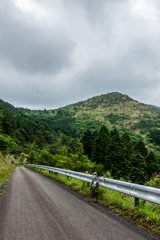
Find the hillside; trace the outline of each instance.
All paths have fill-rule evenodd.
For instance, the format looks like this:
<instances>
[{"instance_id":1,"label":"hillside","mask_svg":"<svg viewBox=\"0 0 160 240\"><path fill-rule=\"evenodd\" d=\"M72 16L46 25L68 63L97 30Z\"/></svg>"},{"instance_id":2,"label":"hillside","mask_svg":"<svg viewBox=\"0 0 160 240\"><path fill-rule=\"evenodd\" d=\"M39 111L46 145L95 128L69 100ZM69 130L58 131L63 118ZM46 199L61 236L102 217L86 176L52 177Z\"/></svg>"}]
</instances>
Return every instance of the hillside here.
<instances>
[{"instance_id":1,"label":"hillside","mask_svg":"<svg viewBox=\"0 0 160 240\"><path fill-rule=\"evenodd\" d=\"M127 130L133 130L139 133L140 129L145 128L148 132L150 127L160 127L160 108L153 106L140 103L132 99L125 95L118 93L110 93L89 99L85 101L70 105L61 109L64 111L68 111L71 114L77 119L82 120L88 119L97 121L107 125L109 127L116 127L122 130L122 131Z\"/></svg>"},{"instance_id":2,"label":"hillside","mask_svg":"<svg viewBox=\"0 0 160 240\"><path fill-rule=\"evenodd\" d=\"M59 135L52 129L51 131L47 131L44 126L42 126L38 119L39 118L32 120L28 115L24 114L17 109L12 105L2 100L0 100L0 151L10 152L14 154L19 154L23 152L29 153L32 148L40 148L40 149L47 145L57 142L59 138ZM66 138L62 136L64 140Z\"/></svg>"},{"instance_id":3,"label":"hillside","mask_svg":"<svg viewBox=\"0 0 160 240\"><path fill-rule=\"evenodd\" d=\"M85 101L80 102L63 107L58 109L48 110L33 110L18 108L18 110L22 111L24 114L32 119L32 121L37 121L42 125L49 131L53 130L57 132L62 132L68 136L81 138L87 128L92 131L99 130L100 126L104 124L110 129L113 128L117 128L121 132L128 131L134 145L141 137L149 149L153 149L159 151L160 149L159 145L155 139L154 136L158 134L159 139L160 119L160 108L150 105L144 104L132 99L129 96L114 92L91 98Z\"/></svg>"}]
</instances>

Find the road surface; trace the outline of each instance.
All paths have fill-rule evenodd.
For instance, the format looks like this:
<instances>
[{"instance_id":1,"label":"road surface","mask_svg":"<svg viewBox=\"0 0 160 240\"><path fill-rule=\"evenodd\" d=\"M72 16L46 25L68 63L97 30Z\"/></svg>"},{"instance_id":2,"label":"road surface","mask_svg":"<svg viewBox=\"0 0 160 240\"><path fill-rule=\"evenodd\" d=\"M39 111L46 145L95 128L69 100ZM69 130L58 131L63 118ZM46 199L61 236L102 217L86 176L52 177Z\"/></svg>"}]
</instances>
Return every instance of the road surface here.
<instances>
[{"instance_id":1,"label":"road surface","mask_svg":"<svg viewBox=\"0 0 160 240\"><path fill-rule=\"evenodd\" d=\"M114 214L108 209L93 202L88 202L86 198L76 193L69 188L39 173L35 172L23 167L17 167L14 171L5 189L5 191L0 198L0 240L62 240L143 240L160 239L155 236L151 235L146 232L139 229L131 223L119 216Z\"/></svg>"}]
</instances>

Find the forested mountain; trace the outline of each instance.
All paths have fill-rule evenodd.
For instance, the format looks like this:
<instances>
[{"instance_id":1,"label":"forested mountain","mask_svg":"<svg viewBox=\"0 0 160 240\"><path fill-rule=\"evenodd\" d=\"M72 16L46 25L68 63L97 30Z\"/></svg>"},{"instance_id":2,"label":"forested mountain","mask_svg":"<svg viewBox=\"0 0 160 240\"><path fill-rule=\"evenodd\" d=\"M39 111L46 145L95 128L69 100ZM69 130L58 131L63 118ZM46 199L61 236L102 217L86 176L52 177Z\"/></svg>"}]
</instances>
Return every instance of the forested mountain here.
<instances>
[{"instance_id":1,"label":"forested mountain","mask_svg":"<svg viewBox=\"0 0 160 240\"><path fill-rule=\"evenodd\" d=\"M32 110L21 108L16 108L10 104L0 100L0 150L2 154L11 153L17 158L19 154L26 153L28 163L33 163L53 166L82 172L87 170L91 173L96 170L99 175L103 175L115 178L143 184L144 182L149 181L153 174L160 172L160 140L160 108L140 103L120 93L111 93L103 95L61 108L50 110Z\"/></svg>"},{"instance_id":2,"label":"forested mountain","mask_svg":"<svg viewBox=\"0 0 160 240\"><path fill-rule=\"evenodd\" d=\"M29 151L33 146L41 149L47 145L47 144L51 144L57 141L58 141L59 135L52 129L49 130L51 131L47 131L44 126L42 126L38 119L33 121L30 117L24 114L20 111L10 104L5 102L2 100L0 100L0 150L5 150L10 147L11 152L14 153L20 153L27 150L29 153ZM65 141L66 136L62 136Z\"/></svg>"},{"instance_id":3,"label":"forested mountain","mask_svg":"<svg viewBox=\"0 0 160 240\"><path fill-rule=\"evenodd\" d=\"M158 152L160 151L159 141L160 137L160 108L154 106L141 103L137 102L126 95L114 92L91 98L85 101L80 102L63 107L58 109L48 110L31 110L22 108L18 108L22 113L31 118L33 122L38 121L48 132L53 130L57 132L59 131L63 133L68 136L76 138L81 138L84 132L88 129L92 132L99 129L103 124L107 126L110 130L113 128L117 128L120 132L121 136L125 130L128 132L131 138L132 143L135 144L142 138L148 149L155 150Z\"/></svg>"}]
</instances>

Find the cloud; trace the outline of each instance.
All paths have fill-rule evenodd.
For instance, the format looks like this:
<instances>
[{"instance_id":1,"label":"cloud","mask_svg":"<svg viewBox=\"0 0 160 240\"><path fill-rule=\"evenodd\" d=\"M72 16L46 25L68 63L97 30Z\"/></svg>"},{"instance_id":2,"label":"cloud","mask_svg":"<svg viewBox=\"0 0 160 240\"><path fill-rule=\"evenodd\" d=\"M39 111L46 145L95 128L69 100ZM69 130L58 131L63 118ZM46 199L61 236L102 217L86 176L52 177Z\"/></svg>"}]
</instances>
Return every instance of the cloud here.
<instances>
[{"instance_id":1,"label":"cloud","mask_svg":"<svg viewBox=\"0 0 160 240\"><path fill-rule=\"evenodd\" d=\"M31 25L25 22L20 13L16 8L12 6L14 14L10 18L3 13L3 19L5 19L4 27L0 33L0 58L5 61L9 61L16 70L21 72L36 73L51 73L55 74L61 70L61 69L69 67L72 63L70 57L71 54L74 49L74 44L72 40L66 35L65 30L61 24L58 25L51 28L46 28L41 26L34 23ZM18 20L15 16L17 12ZM5 27L6 24L9 27Z\"/></svg>"},{"instance_id":2,"label":"cloud","mask_svg":"<svg viewBox=\"0 0 160 240\"><path fill-rule=\"evenodd\" d=\"M160 49L159 44L160 32L159 28L160 20L160 13L159 8L160 4L158 0L126 0L118 1L106 0L94 1L84 0L80 1L50 0L25 0L23 1L17 0L0 1L0 97L9 102L17 106L21 106L33 108L55 108L96 96L104 93L117 91L126 94L139 101L158 105L160 101L159 93L160 81Z\"/></svg>"},{"instance_id":3,"label":"cloud","mask_svg":"<svg viewBox=\"0 0 160 240\"><path fill-rule=\"evenodd\" d=\"M10 30L1 35L0 42L0 47L1 57L5 60L10 62L14 66L17 71L22 71L30 73L55 73L59 72L62 68L71 66L70 54L73 49L74 45L67 37L59 36L60 35L57 30L52 33L44 30L42 31L39 29L22 29L15 30Z\"/></svg>"}]
</instances>

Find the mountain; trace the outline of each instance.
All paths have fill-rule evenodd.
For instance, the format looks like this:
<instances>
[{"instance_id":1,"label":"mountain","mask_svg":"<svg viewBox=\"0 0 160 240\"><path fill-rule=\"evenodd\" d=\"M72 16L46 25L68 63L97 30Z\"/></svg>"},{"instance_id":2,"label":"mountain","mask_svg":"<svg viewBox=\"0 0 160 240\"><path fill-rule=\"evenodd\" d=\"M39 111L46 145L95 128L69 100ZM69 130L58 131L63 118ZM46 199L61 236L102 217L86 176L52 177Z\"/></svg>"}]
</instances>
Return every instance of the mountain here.
<instances>
[{"instance_id":1,"label":"mountain","mask_svg":"<svg viewBox=\"0 0 160 240\"><path fill-rule=\"evenodd\" d=\"M37 147L39 148L43 148L46 144L52 144L52 143L57 141L58 137L58 136L53 129L52 131L47 131L44 126L43 127L37 119L32 120L29 116L28 116L24 114L12 105L2 100L0 100L0 151L5 151L9 148L11 153L19 153L24 152L26 147L28 153L29 152L32 144Z\"/></svg>"},{"instance_id":2,"label":"mountain","mask_svg":"<svg viewBox=\"0 0 160 240\"><path fill-rule=\"evenodd\" d=\"M31 110L22 108L18 108L25 116L30 118L33 122L37 122L44 127L45 130L50 132L54 130L55 132L62 133L68 136L76 138L81 138L84 132L88 129L92 131L98 130L104 123L109 129L116 128L121 132L127 131L129 134L134 145L139 139L143 139L148 149L155 150L159 152L160 148L158 140L160 136L160 108L155 106L144 104L137 101L124 94L114 92L112 93L104 94L100 96L94 97L85 101L80 102L56 109L50 110Z\"/></svg>"}]
</instances>

